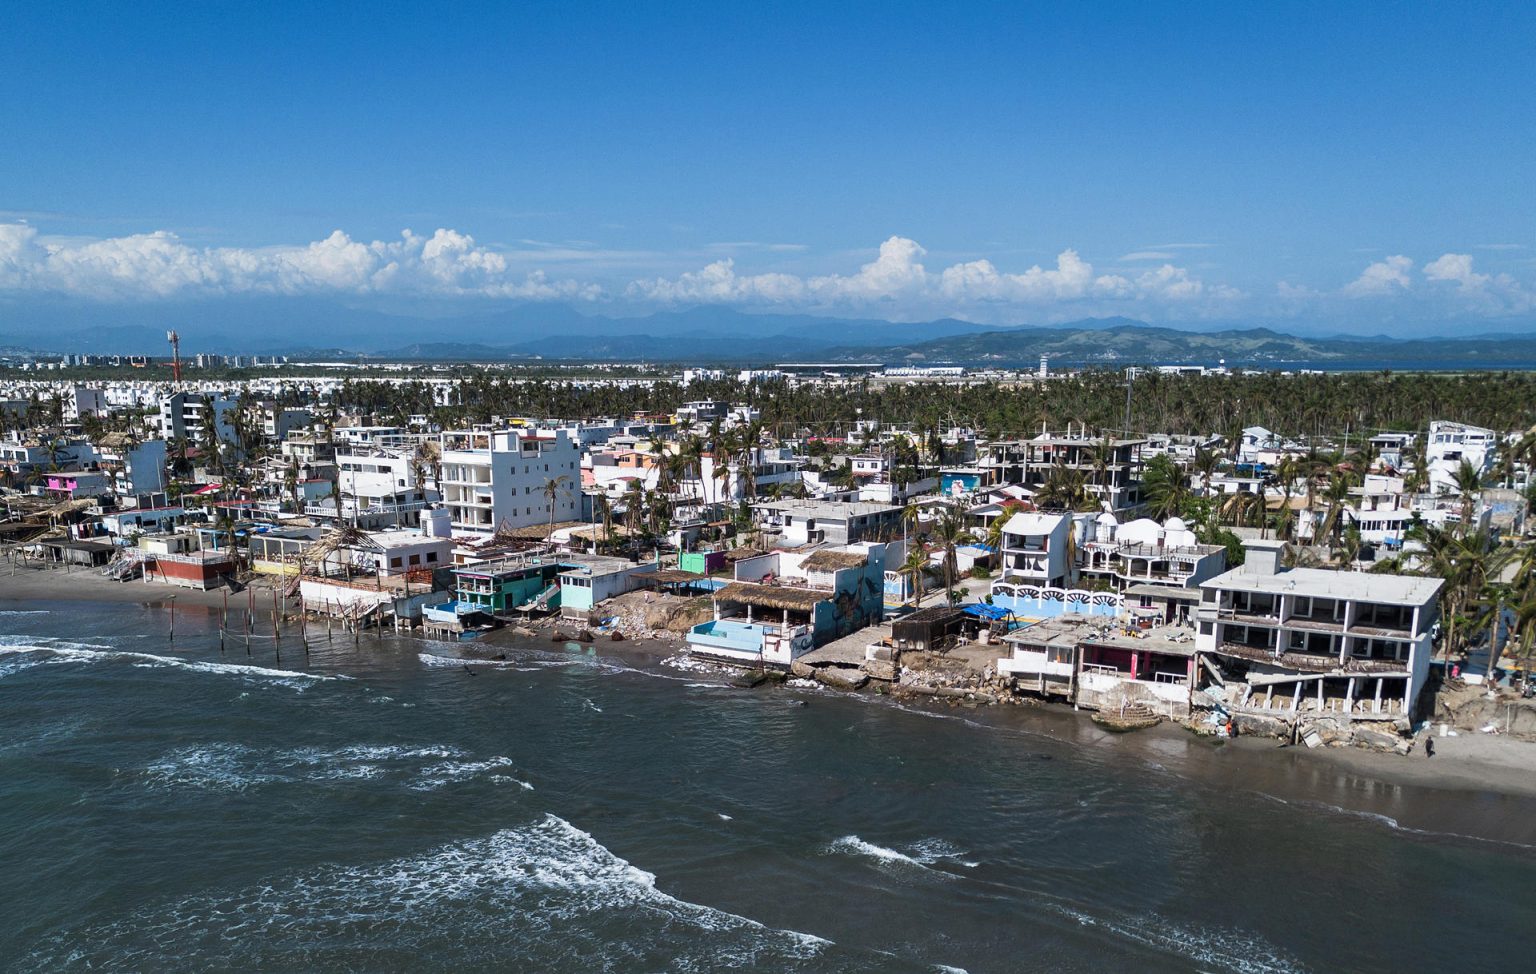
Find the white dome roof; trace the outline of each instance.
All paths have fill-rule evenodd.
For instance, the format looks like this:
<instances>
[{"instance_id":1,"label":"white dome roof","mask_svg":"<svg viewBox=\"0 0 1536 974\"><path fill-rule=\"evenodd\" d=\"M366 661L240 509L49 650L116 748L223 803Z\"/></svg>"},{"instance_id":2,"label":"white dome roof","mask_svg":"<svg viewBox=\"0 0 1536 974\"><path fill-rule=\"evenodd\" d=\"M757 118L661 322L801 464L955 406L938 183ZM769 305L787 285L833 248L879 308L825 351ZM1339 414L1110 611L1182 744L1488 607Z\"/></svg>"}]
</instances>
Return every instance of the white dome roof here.
<instances>
[{"instance_id":1,"label":"white dome roof","mask_svg":"<svg viewBox=\"0 0 1536 974\"><path fill-rule=\"evenodd\" d=\"M1107 512L1103 512L1096 519L1097 524L1103 526L1118 526L1118 521L1112 513Z\"/></svg>"},{"instance_id":2,"label":"white dome roof","mask_svg":"<svg viewBox=\"0 0 1536 974\"><path fill-rule=\"evenodd\" d=\"M1185 522L1179 517L1175 516L1168 519L1163 526L1166 531L1182 531L1187 530Z\"/></svg>"}]
</instances>

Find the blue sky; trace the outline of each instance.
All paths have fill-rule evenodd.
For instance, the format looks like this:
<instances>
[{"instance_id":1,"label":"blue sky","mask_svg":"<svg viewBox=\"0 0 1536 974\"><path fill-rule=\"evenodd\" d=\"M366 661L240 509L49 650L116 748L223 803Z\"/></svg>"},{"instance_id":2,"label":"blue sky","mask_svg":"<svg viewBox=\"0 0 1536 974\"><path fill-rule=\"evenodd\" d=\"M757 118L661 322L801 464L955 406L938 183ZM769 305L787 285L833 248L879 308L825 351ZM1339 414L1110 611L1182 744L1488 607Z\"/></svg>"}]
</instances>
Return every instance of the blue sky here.
<instances>
[{"instance_id":1,"label":"blue sky","mask_svg":"<svg viewBox=\"0 0 1536 974\"><path fill-rule=\"evenodd\" d=\"M1160 321L1261 322L1354 331L1462 326L1536 329L1536 53L1536 5L1526 4L881 4L621 4L459 5L7 4L4 83L0 96L0 314L21 315L35 301L152 302L248 292L370 301L563 301L606 314L714 303L760 310L812 310L910 319L950 314L986 321L1043 322L1114 312Z\"/></svg>"}]
</instances>

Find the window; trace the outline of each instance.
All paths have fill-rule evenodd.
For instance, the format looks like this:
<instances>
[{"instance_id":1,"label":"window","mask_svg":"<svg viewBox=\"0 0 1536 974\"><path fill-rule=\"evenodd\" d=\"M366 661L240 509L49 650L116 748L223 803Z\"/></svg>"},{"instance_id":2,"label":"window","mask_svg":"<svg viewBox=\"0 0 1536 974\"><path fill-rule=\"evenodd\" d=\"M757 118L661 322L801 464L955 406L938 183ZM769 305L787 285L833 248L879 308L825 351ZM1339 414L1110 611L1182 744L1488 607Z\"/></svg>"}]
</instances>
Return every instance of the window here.
<instances>
[{"instance_id":1,"label":"window","mask_svg":"<svg viewBox=\"0 0 1536 974\"><path fill-rule=\"evenodd\" d=\"M415 566L420 564L420 554L412 554L409 558L409 565Z\"/></svg>"},{"instance_id":2,"label":"window","mask_svg":"<svg viewBox=\"0 0 1536 974\"><path fill-rule=\"evenodd\" d=\"M433 563L438 561L438 552L427 552L426 559L427 563Z\"/></svg>"},{"instance_id":3,"label":"window","mask_svg":"<svg viewBox=\"0 0 1536 974\"><path fill-rule=\"evenodd\" d=\"M390 568L400 568L402 563L400 557L394 557L390 559Z\"/></svg>"}]
</instances>

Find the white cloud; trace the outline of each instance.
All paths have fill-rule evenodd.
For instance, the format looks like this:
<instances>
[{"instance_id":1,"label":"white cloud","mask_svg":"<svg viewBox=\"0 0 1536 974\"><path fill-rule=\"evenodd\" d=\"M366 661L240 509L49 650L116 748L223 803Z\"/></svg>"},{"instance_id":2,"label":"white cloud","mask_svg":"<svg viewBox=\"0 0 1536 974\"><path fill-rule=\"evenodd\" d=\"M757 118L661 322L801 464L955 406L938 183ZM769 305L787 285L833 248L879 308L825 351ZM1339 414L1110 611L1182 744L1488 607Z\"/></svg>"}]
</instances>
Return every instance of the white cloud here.
<instances>
[{"instance_id":1,"label":"white cloud","mask_svg":"<svg viewBox=\"0 0 1536 974\"><path fill-rule=\"evenodd\" d=\"M931 273L921 261L927 252L913 240L893 235L880 246L876 259L862 266L856 274L803 277L785 274L739 275L732 261L722 260L676 277L631 282L626 293L633 300L666 304L723 303L827 308L900 302L899 307L909 313L960 313L969 307L1015 306L1038 313L1039 309L1110 307L1132 303L1187 306L1200 300L1223 303L1242 296L1235 288L1208 285L1191 276L1186 269L1167 264L1132 277L1095 273L1093 267L1074 250L1062 250L1051 268L1036 265L1020 273L1003 272L987 259L962 262Z\"/></svg>"},{"instance_id":2,"label":"white cloud","mask_svg":"<svg viewBox=\"0 0 1536 974\"><path fill-rule=\"evenodd\" d=\"M1423 266L1423 274L1428 280L1454 282L1465 290L1476 290L1485 287L1490 281L1489 276L1474 273L1472 269L1473 259L1470 255L1447 253Z\"/></svg>"},{"instance_id":3,"label":"white cloud","mask_svg":"<svg viewBox=\"0 0 1536 974\"><path fill-rule=\"evenodd\" d=\"M1526 289L1509 274L1485 274L1474 271L1472 255L1447 253L1424 265L1423 272L1426 279L1437 284L1455 284L1454 294L1464 304L1482 313L1489 314L1518 313L1536 309L1536 294Z\"/></svg>"},{"instance_id":4,"label":"white cloud","mask_svg":"<svg viewBox=\"0 0 1536 974\"><path fill-rule=\"evenodd\" d=\"M166 231L87 241L43 237L34 227L23 223L0 224L0 291L64 293L104 300L160 298L182 295L256 293L294 295L325 293L478 295L539 300L595 299L603 293L596 285L550 280L540 272L516 274L503 254L478 246L472 237L450 229L439 229L427 238L405 230L399 240L361 242L338 230L323 240L303 245L254 249L193 247Z\"/></svg>"},{"instance_id":5,"label":"white cloud","mask_svg":"<svg viewBox=\"0 0 1536 974\"><path fill-rule=\"evenodd\" d=\"M801 244L722 242L684 251L607 250L589 241L519 241L507 246L485 246L461 231L442 227L425 236L406 229L395 239L365 241L339 230L310 243L259 248L197 247L166 231L102 238L48 236L26 222L0 222L0 297L59 294L103 301L136 301L235 294L440 297L607 302L626 307L675 307L705 304L878 316L901 320L946 315L978 320L1043 322L1087 315L1118 314L1186 319L1246 314L1307 313L1359 315L1363 298L1394 298L1380 305L1382 314L1400 315L1412 305L1430 317L1451 313L1496 316L1536 311L1536 293L1506 273L1478 270L1470 254L1448 253L1420 266L1404 254L1378 259L1342 289L1317 290L1294 278L1278 284L1272 294L1249 295L1173 261L1178 251L1206 245L1165 245L1125 255L1114 270L1100 270L1075 249L1064 249L1051 261L1014 271L984 258L928 267L929 253L913 239L891 235L864 264L849 273L789 274L770 266L750 274L737 261L806 261Z\"/></svg>"},{"instance_id":6,"label":"white cloud","mask_svg":"<svg viewBox=\"0 0 1536 974\"><path fill-rule=\"evenodd\" d=\"M1342 289L1344 294L1353 297L1365 297L1399 293L1412 287L1410 275L1414 263L1405 256L1395 255L1369 265L1358 278Z\"/></svg>"},{"instance_id":7,"label":"white cloud","mask_svg":"<svg viewBox=\"0 0 1536 974\"><path fill-rule=\"evenodd\" d=\"M1345 286L1340 293L1353 298L1376 297L1417 293L1424 308L1441 313L1473 313L1486 316L1499 316L1536 310L1536 295L1506 273L1488 274L1475 271L1473 258L1470 254L1446 253L1420 267L1421 280L1428 286L1416 288L1412 274L1414 262L1405 256L1397 255L1369 265L1356 280Z\"/></svg>"}]
</instances>

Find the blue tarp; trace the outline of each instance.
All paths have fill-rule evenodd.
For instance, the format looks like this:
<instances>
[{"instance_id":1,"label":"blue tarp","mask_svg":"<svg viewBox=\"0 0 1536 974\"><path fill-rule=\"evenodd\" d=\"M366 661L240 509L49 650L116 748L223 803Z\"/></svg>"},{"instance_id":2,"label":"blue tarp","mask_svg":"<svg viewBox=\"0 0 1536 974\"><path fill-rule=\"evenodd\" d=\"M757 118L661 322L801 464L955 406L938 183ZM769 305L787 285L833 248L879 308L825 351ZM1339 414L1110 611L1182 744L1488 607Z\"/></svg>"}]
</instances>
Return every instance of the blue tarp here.
<instances>
[{"instance_id":1,"label":"blue tarp","mask_svg":"<svg viewBox=\"0 0 1536 974\"><path fill-rule=\"evenodd\" d=\"M1012 614L1007 608L982 603L976 603L963 606L962 611L980 618L994 621L1004 619Z\"/></svg>"}]
</instances>

